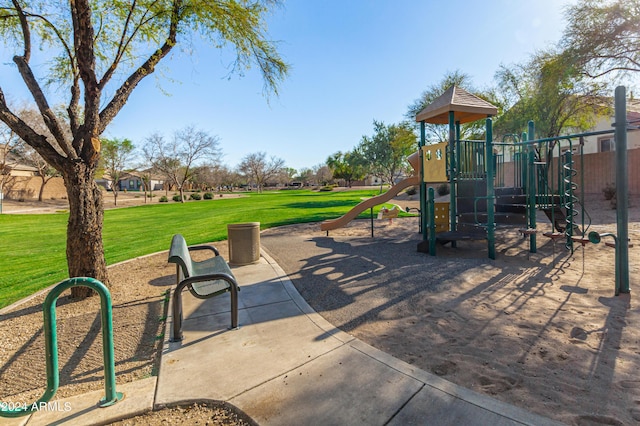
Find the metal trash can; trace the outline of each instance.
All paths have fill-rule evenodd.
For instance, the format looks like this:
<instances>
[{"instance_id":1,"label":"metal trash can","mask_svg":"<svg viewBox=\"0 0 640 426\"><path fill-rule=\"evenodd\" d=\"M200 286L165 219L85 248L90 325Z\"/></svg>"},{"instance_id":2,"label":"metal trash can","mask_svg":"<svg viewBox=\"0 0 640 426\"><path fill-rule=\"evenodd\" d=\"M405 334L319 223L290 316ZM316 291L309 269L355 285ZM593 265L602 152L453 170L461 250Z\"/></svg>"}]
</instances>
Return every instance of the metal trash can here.
<instances>
[{"instance_id":1,"label":"metal trash can","mask_svg":"<svg viewBox=\"0 0 640 426\"><path fill-rule=\"evenodd\" d=\"M250 264L258 262L260 257L260 222L249 222L247 223L227 224L228 236L229 260L229 264L238 266Z\"/></svg>"}]
</instances>

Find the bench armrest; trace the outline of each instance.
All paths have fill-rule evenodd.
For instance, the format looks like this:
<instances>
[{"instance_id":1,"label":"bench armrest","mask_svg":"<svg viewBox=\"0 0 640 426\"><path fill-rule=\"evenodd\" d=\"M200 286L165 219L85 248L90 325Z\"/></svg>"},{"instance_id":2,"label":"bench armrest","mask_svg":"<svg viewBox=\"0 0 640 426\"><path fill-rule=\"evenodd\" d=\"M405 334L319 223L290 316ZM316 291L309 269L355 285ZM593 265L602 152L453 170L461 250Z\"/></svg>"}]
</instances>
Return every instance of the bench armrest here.
<instances>
[{"instance_id":1,"label":"bench armrest","mask_svg":"<svg viewBox=\"0 0 640 426\"><path fill-rule=\"evenodd\" d=\"M170 341L178 341L182 340L182 292L185 287L204 281L223 280L229 283L229 288L213 293L209 296L202 296L192 293L195 297L202 298L207 298L226 291L230 291L231 295L231 328L234 329L238 327L238 292L240 289L234 277L226 273L215 273L186 278L179 283L174 291L174 296L172 306L173 326L171 332L171 336Z\"/></svg>"},{"instance_id":2,"label":"bench armrest","mask_svg":"<svg viewBox=\"0 0 640 426\"><path fill-rule=\"evenodd\" d=\"M189 246L187 250L191 251L210 250L214 252L216 256L220 256L219 252L215 246L209 245L195 245L193 246Z\"/></svg>"}]
</instances>

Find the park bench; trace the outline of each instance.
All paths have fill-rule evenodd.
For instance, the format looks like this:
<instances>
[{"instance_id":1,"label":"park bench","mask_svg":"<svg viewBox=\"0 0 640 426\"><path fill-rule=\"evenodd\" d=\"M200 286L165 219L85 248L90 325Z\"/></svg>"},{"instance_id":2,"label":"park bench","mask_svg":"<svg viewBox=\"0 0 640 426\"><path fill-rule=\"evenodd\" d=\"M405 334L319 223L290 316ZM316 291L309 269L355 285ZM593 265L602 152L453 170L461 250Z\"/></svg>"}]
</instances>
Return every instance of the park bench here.
<instances>
[{"instance_id":1,"label":"park bench","mask_svg":"<svg viewBox=\"0 0 640 426\"><path fill-rule=\"evenodd\" d=\"M171 332L170 341L182 341L182 292L186 287L195 298L206 299L229 292L231 296L231 328L238 328L238 296L239 286L227 263L214 246L207 245L188 246L182 234L176 234L172 238L168 262L176 264L177 285L175 289L172 307L173 325ZM189 252L207 250L213 252L213 256L201 261L194 261Z\"/></svg>"}]
</instances>

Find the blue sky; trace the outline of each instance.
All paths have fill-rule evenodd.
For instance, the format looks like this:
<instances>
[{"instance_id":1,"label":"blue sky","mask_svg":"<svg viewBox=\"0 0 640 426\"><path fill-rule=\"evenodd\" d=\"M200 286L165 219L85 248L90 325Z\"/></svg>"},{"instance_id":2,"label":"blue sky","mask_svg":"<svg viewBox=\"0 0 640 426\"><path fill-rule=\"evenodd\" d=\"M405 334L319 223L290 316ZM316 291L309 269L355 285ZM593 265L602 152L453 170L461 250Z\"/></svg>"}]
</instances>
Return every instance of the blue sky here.
<instances>
[{"instance_id":1,"label":"blue sky","mask_svg":"<svg viewBox=\"0 0 640 426\"><path fill-rule=\"evenodd\" d=\"M374 119L390 124L402 121L409 105L431 84L438 82L447 71L459 70L470 75L476 87L482 88L492 84L494 74L500 65L523 61L532 53L558 41L564 28L563 7L567 2L559 0L490 0L482 1L460 0L437 1L427 0L290 0L268 17L270 39L279 41L278 50L291 67L290 76L280 84L280 96L267 101L262 92L263 84L257 69L248 70L244 76L229 75L231 57L228 51L210 48L199 42L195 53L175 53L155 75L148 77L134 92L128 103L105 132L104 137L131 139L138 147L154 131L169 137L176 131L191 124L219 137L224 162L233 168L245 155L261 151L285 160L287 166L299 169L323 163L331 153L353 149L363 136L372 134ZM3 65L2 76L4 92L11 93L4 75L7 70Z\"/></svg>"}]
</instances>

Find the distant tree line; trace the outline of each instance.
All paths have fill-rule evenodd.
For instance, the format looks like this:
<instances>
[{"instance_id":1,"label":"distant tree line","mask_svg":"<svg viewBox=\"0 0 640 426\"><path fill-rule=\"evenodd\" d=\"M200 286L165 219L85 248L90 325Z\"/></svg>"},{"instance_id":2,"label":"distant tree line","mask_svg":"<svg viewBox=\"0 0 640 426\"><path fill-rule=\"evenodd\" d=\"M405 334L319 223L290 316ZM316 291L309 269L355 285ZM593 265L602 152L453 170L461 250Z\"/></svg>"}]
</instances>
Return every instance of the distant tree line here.
<instances>
[{"instance_id":1,"label":"distant tree line","mask_svg":"<svg viewBox=\"0 0 640 426\"><path fill-rule=\"evenodd\" d=\"M248 153L234 169L221 163L221 159L223 154L219 144L219 138L193 126L189 126L175 132L170 139L158 133L150 134L137 148L130 139L102 139L101 175L109 181L109 188L112 192L116 205L119 190L118 183L128 172L140 177L146 197L152 195L152 180L162 180L166 191L178 191L183 202L186 198L183 192L190 190L232 191L236 188L254 188L260 192L267 186L287 186L295 182L300 186L321 185L328 183L331 178L328 168L324 165L298 170L286 166L284 160L274 156L268 157L266 152Z\"/></svg>"}]
</instances>

